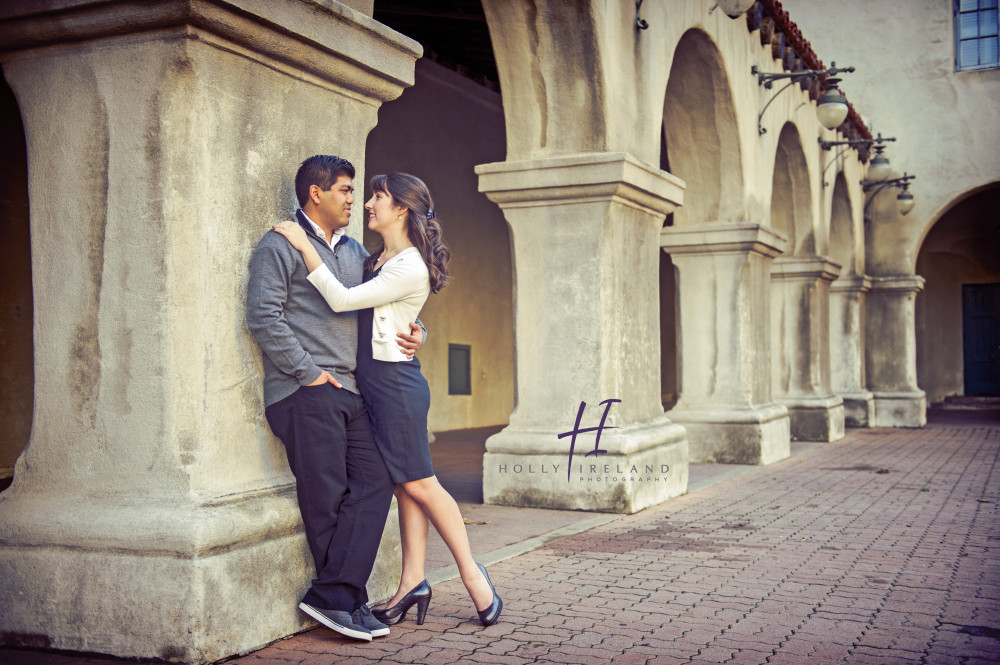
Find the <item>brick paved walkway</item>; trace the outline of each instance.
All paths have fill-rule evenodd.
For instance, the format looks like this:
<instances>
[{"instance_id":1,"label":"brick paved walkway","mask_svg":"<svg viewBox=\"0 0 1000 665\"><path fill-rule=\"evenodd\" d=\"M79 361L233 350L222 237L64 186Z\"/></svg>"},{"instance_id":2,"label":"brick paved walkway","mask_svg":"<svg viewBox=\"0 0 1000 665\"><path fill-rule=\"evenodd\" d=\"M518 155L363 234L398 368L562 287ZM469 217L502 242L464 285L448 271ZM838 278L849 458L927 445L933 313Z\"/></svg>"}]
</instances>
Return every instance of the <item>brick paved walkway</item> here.
<instances>
[{"instance_id":1,"label":"brick paved walkway","mask_svg":"<svg viewBox=\"0 0 1000 665\"><path fill-rule=\"evenodd\" d=\"M854 430L841 442L817 447L794 458L735 477L644 512L623 518L491 566L491 573L507 605L501 623L486 629L479 626L458 580L437 585L426 624L405 622L371 644L355 644L324 630L311 631L232 662L241 665L363 663L572 663L576 664L761 663L1000 663L1000 526L997 522L1000 480L995 476L1000 445L1000 425L988 426L933 426L923 430Z\"/></svg>"},{"instance_id":2,"label":"brick paved walkway","mask_svg":"<svg viewBox=\"0 0 1000 665\"><path fill-rule=\"evenodd\" d=\"M748 663L965 664L1000 662L1000 526L998 522L1000 423L958 421L916 430L851 430L843 441L815 447L783 462L748 471L636 515L623 517L489 566L506 605L501 622L482 629L459 580L436 584L427 622L419 627L408 620L371 644L356 643L319 628L229 662L235 665L367 663L556 663L591 664Z\"/></svg>"}]
</instances>

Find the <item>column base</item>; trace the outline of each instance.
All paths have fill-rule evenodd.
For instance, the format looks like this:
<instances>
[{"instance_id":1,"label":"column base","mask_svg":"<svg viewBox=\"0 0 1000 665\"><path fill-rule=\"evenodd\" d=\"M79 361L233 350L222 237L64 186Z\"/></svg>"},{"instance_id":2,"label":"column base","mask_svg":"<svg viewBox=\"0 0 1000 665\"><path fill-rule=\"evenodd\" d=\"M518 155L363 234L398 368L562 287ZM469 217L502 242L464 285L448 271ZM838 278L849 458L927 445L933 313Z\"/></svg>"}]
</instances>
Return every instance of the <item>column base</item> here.
<instances>
[{"instance_id":1,"label":"column base","mask_svg":"<svg viewBox=\"0 0 1000 665\"><path fill-rule=\"evenodd\" d=\"M117 503L81 497L50 497L40 494L7 494L0 501L0 602L0 644L88 652L198 664L214 662L236 654L243 654L316 624L296 608L314 573L292 486L219 498L197 506L183 499L131 498ZM388 598L398 584L400 553L397 516L392 510L368 590L373 600Z\"/></svg>"},{"instance_id":2,"label":"column base","mask_svg":"<svg viewBox=\"0 0 1000 665\"><path fill-rule=\"evenodd\" d=\"M672 420L687 429L691 462L699 462L765 465L790 457L790 428L788 410L778 403L749 408L717 409L706 410L682 408L672 410L669 414Z\"/></svg>"},{"instance_id":3,"label":"column base","mask_svg":"<svg viewBox=\"0 0 1000 665\"><path fill-rule=\"evenodd\" d=\"M484 475L483 484L484 502L488 504L621 513L634 513L685 493L688 485L688 443L684 429L665 418L652 423L605 431L601 436L600 447L606 454L586 455L594 450L594 434L579 435L570 467L569 457L570 437L558 439L559 432L545 432L507 428L488 439L483 463Z\"/></svg>"},{"instance_id":4,"label":"column base","mask_svg":"<svg viewBox=\"0 0 1000 665\"><path fill-rule=\"evenodd\" d=\"M874 417L872 426L879 427L922 427L926 425L926 395L923 391L905 392L890 392L874 391Z\"/></svg>"},{"instance_id":5,"label":"column base","mask_svg":"<svg viewBox=\"0 0 1000 665\"><path fill-rule=\"evenodd\" d=\"M787 407L790 419L791 440L804 441L832 442L845 437L845 417L843 401L838 395L830 397L787 399L782 399L781 403Z\"/></svg>"},{"instance_id":6,"label":"column base","mask_svg":"<svg viewBox=\"0 0 1000 665\"><path fill-rule=\"evenodd\" d=\"M872 393L867 391L863 391L855 393L838 393L843 400L844 408L844 418L846 427L871 427L874 420L874 397Z\"/></svg>"}]
</instances>

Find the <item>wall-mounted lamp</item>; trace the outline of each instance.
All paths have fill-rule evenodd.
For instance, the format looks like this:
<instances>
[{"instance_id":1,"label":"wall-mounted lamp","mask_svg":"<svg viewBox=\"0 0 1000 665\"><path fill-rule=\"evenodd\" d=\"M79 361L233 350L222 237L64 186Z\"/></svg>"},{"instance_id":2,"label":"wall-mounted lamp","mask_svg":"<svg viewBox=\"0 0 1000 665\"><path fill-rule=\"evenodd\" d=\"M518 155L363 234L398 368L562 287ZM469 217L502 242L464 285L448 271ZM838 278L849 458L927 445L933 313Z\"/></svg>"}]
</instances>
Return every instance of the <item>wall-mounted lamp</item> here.
<instances>
[{"instance_id":1,"label":"wall-mounted lamp","mask_svg":"<svg viewBox=\"0 0 1000 665\"><path fill-rule=\"evenodd\" d=\"M915 205L915 201L913 195L908 190L908 184L903 183L901 191L897 196L897 208L901 215L907 215L912 210Z\"/></svg>"},{"instance_id":2,"label":"wall-mounted lamp","mask_svg":"<svg viewBox=\"0 0 1000 665\"><path fill-rule=\"evenodd\" d=\"M829 78L824 81L826 89L818 101L817 116L821 124L827 129L834 129L840 126L846 118L848 113L847 99L836 86L841 80L834 78Z\"/></svg>"},{"instance_id":3,"label":"wall-mounted lamp","mask_svg":"<svg viewBox=\"0 0 1000 665\"><path fill-rule=\"evenodd\" d=\"M762 127L761 120L764 113L768 107L782 92L795 83L807 78L812 79L822 76L830 76L844 72L850 73L855 71L855 67L837 68L835 62L831 62L831 68L824 70L805 70L797 72L781 73L760 73L756 65L752 66L751 73L758 78L758 85L763 85L765 89L771 89L775 80L782 79L790 79L789 83L775 94L765 105L758 117L758 130L760 135L766 134L766 129ZM846 98L835 88L840 79L832 78L825 79L826 90L818 102L817 116L821 124L828 129L834 129L842 124L848 113Z\"/></svg>"},{"instance_id":4,"label":"wall-mounted lamp","mask_svg":"<svg viewBox=\"0 0 1000 665\"><path fill-rule=\"evenodd\" d=\"M851 147L876 144L876 157L880 156L881 152L885 148L879 144L886 142L892 142L897 141L895 137L883 138L880 133L875 139L858 139L842 141L825 141L820 137L818 141L822 150L828 151L835 146L844 146L828 163L824 168L822 172L823 181L822 183L823 187L829 186L825 179L825 174L831 165L835 163L842 154ZM888 167L888 161L883 155L881 159L885 167L885 172L877 170L875 174L881 177L875 178L870 167L867 175L870 180L883 180L891 174L891 170Z\"/></svg>"},{"instance_id":5,"label":"wall-mounted lamp","mask_svg":"<svg viewBox=\"0 0 1000 665\"><path fill-rule=\"evenodd\" d=\"M897 211L904 216L912 210L915 204L913 195L908 191L909 181L915 179L915 175L904 174L901 178L874 180L868 179L861 181L864 192L872 191L864 208L864 217L866 221L870 221L868 209L872 202L881 191L889 187L895 187L901 190L896 199Z\"/></svg>"},{"instance_id":6,"label":"wall-mounted lamp","mask_svg":"<svg viewBox=\"0 0 1000 665\"><path fill-rule=\"evenodd\" d=\"M724 13L729 17L735 19L747 12L753 5L756 0L719 0L709 11L709 15L717 7L721 8Z\"/></svg>"},{"instance_id":7,"label":"wall-mounted lamp","mask_svg":"<svg viewBox=\"0 0 1000 665\"><path fill-rule=\"evenodd\" d=\"M892 172L889 160L882 152L886 147L879 145L875 147L876 154L869 163L867 174L867 180L873 182L882 182L887 180Z\"/></svg>"},{"instance_id":8,"label":"wall-mounted lamp","mask_svg":"<svg viewBox=\"0 0 1000 665\"><path fill-rule=\"evenodd\" d=\"M821 138L817 138L822 150L828 151L834 146L847 146L868 145L875 144L880 146L876 148L877 151L883 149L880 144L886 142L892 142L896 141L896 137L882 137L880 132L877 137L873 139L858 139L843 141L825 141Z\"/></svg>"}]
</instances>

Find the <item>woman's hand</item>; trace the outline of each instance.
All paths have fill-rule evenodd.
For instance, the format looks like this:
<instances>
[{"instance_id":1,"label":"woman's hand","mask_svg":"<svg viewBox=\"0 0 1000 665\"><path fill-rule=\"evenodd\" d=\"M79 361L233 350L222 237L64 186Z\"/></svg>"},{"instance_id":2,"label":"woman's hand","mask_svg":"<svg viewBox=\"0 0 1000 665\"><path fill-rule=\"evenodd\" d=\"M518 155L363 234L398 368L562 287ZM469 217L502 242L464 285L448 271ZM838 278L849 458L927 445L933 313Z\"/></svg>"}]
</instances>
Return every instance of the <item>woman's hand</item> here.
<instances>
[{"instance_id":1,"label":"woman's hand","mask_svg":"<svg viewBox=\"0 0 1000 665\"><path fill-rule=\"evenodd\" d=\"M294 248L302 252L311 246L305 231L298 223L287 221L274 225L273 230L286 238Z\"/></svg>"},{"instance_id":2,"label":"woman's hand","mask_svg":"<svg viewBox=\"0 0 1000 665\"><path fill-rule=\"evenodd\" d=\"M284 236L294 248L301 253L304 261L309 272L314 271L322 265L322 260L315 248L309 240L305 231L298 223L290 221L284 221L277 224L272 227L274 231Z\"/></svg>"}]
</instances>

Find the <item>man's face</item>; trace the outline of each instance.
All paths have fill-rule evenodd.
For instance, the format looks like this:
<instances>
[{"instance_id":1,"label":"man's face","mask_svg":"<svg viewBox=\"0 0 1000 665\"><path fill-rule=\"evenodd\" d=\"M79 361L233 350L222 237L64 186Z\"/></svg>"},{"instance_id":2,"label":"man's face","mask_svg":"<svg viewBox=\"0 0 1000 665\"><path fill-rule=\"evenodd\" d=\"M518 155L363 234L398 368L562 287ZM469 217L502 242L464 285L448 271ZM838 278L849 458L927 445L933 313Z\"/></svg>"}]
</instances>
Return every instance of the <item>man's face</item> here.
<instances>
[{"instance_id":1,"label":"man's face","mask_svg":"<svg viewBox=\"0 0 1000 665\"><path fill-rule=\"evenodd\" d=\"M317 187L319 199L318 208L320 215L332 229L345 228L349 223L354 190L352 178L342 174L328 191L322 191Z\"/></svg>"}]
</instances>

